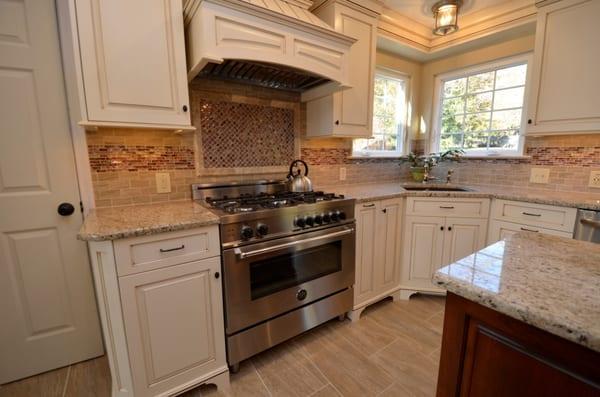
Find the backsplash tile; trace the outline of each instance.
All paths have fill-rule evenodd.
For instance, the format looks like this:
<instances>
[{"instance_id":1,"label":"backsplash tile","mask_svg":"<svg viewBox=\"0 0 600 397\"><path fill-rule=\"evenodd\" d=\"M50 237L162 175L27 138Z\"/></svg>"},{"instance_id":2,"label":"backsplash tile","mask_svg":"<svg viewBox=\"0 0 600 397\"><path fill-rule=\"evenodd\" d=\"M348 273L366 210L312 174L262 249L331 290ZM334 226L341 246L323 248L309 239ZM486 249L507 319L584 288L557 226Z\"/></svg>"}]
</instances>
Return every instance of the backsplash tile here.
<instances>
[{"instance_id":1,"label":"backsplash tile","mask_svg":"<svg viewBox=\"0 0 600 397\"><path fill-rule=\"evenodd\" d=\"M89 157L91 169L95 172L121 171L125 170L130 171L175 169L179 170L186 169L194 169L194 153L193 148L176 146L137 145L133 146L108 144L102 145L88 145Z\"/></svg>"},{"instance_id":2,"label":"backsplash tile","mask_svg":"<svg viewBox=\"0 0 600 397\"><path fill-rule=\"evenodd\" d=\"M294 158L294 110L269 106L241 103L200 99L199 121L203 152L204 168L231 168L277 166L287 166Z\"/></svg>"}]
</instances>

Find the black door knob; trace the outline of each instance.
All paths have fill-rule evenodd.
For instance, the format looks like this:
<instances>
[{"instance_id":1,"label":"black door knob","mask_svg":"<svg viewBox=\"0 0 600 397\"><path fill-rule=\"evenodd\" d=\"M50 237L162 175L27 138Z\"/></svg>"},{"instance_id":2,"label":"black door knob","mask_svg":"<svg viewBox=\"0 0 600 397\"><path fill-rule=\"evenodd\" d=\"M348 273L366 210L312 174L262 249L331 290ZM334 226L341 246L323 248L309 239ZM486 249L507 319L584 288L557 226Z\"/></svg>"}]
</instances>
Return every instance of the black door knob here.
<instances>
[{"instance_id":1,"label":"black door knob","mask_svg":"<svg viewBox=\"0 0 600 397\"><path fill-rule=\"evenodd\" d=\"M74 206L70 203L61 203L58 207L57 212L62 216L69 216L73 214L75 210Z\"/></svg>"}]
</instances>

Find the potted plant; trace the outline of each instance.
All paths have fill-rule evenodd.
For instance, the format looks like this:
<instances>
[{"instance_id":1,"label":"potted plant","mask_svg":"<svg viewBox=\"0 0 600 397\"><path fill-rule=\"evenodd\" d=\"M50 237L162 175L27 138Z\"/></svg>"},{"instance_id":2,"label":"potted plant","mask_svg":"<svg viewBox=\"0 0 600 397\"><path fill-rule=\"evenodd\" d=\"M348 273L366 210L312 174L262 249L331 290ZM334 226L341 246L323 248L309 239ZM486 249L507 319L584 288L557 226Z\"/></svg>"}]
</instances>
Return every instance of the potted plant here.
<instances>
[{"instance_id":1,"label":"potted plant","mask_svg":"<svg viewBox=\"0 0 600 397\"><path fill-rule=\"evenodd\" d=\"M431 153L428 155L418 155L412 152L404 159L404 162L409 162L411 166L410 171L413 180L417 182L422 182L424 179L426 167L430 170L441 162L448 161L459 161L464 151L460 149L450 149L443 152L435 153Z\"/></svg>"}]
</instances>

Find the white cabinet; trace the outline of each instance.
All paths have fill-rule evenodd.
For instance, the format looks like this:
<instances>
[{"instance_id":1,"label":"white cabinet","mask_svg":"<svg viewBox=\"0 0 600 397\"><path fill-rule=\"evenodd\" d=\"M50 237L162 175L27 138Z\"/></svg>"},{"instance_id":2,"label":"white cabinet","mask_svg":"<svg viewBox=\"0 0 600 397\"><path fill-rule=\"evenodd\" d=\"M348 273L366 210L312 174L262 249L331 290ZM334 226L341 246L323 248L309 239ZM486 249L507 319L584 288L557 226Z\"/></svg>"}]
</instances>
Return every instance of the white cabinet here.
<instances>
[{"instance_id":1,"label":"white cabinet","mask_svg":"<svg viewBox=\"0 0 600 397\"><path fill-rule=\"evenodd\" d=\"M204 380L207 373L222 372L222 364L225 360L223 311L220 302L222 298L221 279L214 276L220 273L220 258L215 257L208 259L127 276L119 279L123 313L134 386L137 396L152 396L171 391L181 385Z\"/></svg>"},{"instance_id":2,"label":"white cabinet","mask_svg":"<svg viewBox=\"0 0 600 397\"><path fill-rule=\"evenodd\" d=\"M327 0L317 5L312 11L323 20L332 26L338 31L357 40L352 46L349 53L349 67L348 84L353 87L337 93L307 102L307 137L370 137L372 133L373 91L375 65L378 13L348 2L341 3L335 0Z\"/></svg>"},{"instance_id":3,"label":"white cabinet","mask_svg":"<svg viewBox=\"0 0 600 397\"><path fill-rule=\"evenodd\" d=\"M80 62L78 69L81 86L83 125L191 129L187 80L182 5L181 0L77 0L73 7L72 23L74 51Z\"/></svg>"},{"instance_id":4,"label":"white cabinet","mask_svg":"<svg viewBox=\"0 0 600 397\"><path fill-rule=\"evenodd\" d=\"M366 306L390 295L394 296L399 287L401 234L402 206L402 198L360 203L355 206L356 228L356 277L354 289L354 303L353 310L349 315L352 320L356 321Z\"/></svg>"},{"instance_id":5,"label":"white cabinet","mask_svg":"<svg viewBox=\"0 0 600 397\"><path fill-rule=\"evenodd\" d=\"M535 50L528 115L527 134L564 133L583 131L600 131L600 75L597 68L600 63L600 47L598 43L598 20L600 20L600 0L564 0L541 7L538 11Z\"/></svg>"},{"instance_id":6,"label":"white cabinet","mask_svg":"<svg viewBox=\"0 0 600 397\"><path fill-rule=\"evenodd\" d=\"M416 292L444 292L432 284L431 280L435 271L444 266L469 255L485 246L489 207L489 199L444 199L415 197L407 199L406 208L406 216L404 224L402 271L401 278L401 297L406 299Z\"/></svg>"},{"instance_id":7,"label":"white cabinet","mask_svg":"<svg viewBox=\"0 0 600 397\"><path fill-rule=\"evenodd\" d=\"M220 387L228 387L229 379L225 350L220 251L217 225L180 232L174 232L110 241L89 243L98 303L113 386L113 396L160 396L173 395L203 383L213 383Z\"/></svg>"},{"instance_id":8,"label":"white cabinet","mask_svg":"<svg viewBox=\"0 0 600 397\"><path fill-rule=\"evenodd\" d=\"M522 231L547 234L571 238L572 237L575 224L577 209L571 208L524 202L520 202L507 200L493 200L491 208L490 223L488 235L488 244L491 244L504 238L511 234Z\"/></svg>"}]
</instances>

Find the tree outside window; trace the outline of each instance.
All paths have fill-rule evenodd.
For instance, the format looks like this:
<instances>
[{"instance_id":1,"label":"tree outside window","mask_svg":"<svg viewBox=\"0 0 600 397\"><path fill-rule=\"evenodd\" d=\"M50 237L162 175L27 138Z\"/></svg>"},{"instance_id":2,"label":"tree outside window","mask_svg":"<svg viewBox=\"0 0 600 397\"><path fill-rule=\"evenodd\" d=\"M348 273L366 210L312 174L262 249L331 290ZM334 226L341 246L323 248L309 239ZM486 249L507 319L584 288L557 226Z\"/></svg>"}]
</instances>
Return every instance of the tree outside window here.
<instances>
[{"instance_id":1,"label":"tree outside window","mask_svg":"<svg viewBox=\"0 0 600 397\"><path fill-rule=\"evenodd\" d=\"M374 86L373 127L373 137L368 139L356 139L353 143L353 152L357 155L388 156L400 156L403 152L404 140L406 128L407 108L407 100L408 78L400 76L392 76L387 74L379 73L375 75Z\"/></svg>"}]
</instances>

